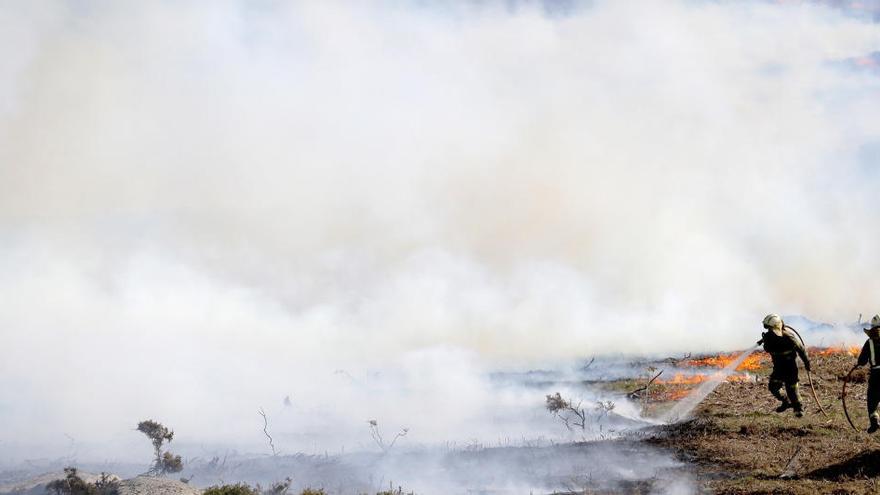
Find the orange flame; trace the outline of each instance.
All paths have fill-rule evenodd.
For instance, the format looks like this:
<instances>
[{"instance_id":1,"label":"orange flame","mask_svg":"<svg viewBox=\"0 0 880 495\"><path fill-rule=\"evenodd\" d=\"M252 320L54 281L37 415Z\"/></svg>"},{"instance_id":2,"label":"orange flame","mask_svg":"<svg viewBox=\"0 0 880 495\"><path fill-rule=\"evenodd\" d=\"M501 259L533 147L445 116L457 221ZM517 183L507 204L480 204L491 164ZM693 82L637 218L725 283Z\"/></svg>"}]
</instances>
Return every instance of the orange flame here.
<instances>
[{"instance_id":1,"label":"orange flame","mask_svg":"<svg viewBox=\"0 0 880 495\"><path fill-rule=\"evenodd\" d=\"M712 367L723 368L731 363L739 357L739 354L718 354L720 355L687 360L680 365L687 367ZM763 355L758 353L754 353L745 359L736 369L738 371L753 371L758 370L761 366Z\"/></svg>"},{"instance_id":2,"label":"orange flame","mask_svg":"<svg viewBox=\"0 0 880 495\"><path fill-rule=\"evenodd\" d=\"M658 383L665 384L698 384L703 382L708 379L707 375L701 374L690 375L682 373L676 373L673 378L662 380L657 380Z\"/></svg>"},{"instance_id":3,"label":"orange flame","mask_svg":"<svg viewBox=\"0 0 880 495\"><path fill-rule=\"evenodd\" d=\"M690 385L703 383L711 378L711 375L701 374L693 374L677 373L672 378L664 380L658 378L657 383L669 385ZM750 380L752 376L746 375L742 375L732 374L726 377L726 381L731 382L745 382Z\"/></svg>"},{"instance_id":4,"label":"orange flame","mask_svg":"<svg viewBox=\"0 0 880 495\"><path fill-rule=\"evenodd\" d=\"M668 392L666 396L667 400L674 401L680 400L686 397L690 393L690 389L679 389L681 390L676 390Z\"/></svg>"},{"instance_id":5,"label":"orange flame","mask_svg":"<svg viewBox=\"0 0 880 495\"><path fill-rule=\"evenodd\" d=\"M811 354L821 356L828 356L846 354L857 357L862 349L858 346L835 346L837 347L820 348L812 347L807 350Z\"/></svg>"}]
</instances>

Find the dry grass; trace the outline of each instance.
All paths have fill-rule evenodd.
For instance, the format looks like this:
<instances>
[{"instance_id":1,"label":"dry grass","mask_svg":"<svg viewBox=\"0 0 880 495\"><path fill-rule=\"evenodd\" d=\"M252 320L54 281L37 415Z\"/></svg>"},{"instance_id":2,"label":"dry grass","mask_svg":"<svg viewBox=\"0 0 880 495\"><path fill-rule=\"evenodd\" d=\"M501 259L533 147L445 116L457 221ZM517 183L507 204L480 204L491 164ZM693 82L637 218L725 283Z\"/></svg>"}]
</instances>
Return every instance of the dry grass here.
<instances>
[{"instance_id":1,"label":"dry grass","mask_svg":"<svg viewBox=\"0 0 880 495\"><path fill-rule=\"evenodd\" d=\"M662 428L662 434L650 441L675 449L687 460L697 465L705 480L705 488L713 493L730 494L747 494L880 493L880 434L874 436L852 430L844 416L839 398L843 378L856 360L846 353L823 355L815 351L811 356L817 393L829 417L821 415L812 397L805 372L801 372L801 391L805 405L806 417L798 419L789 411L780 414L773 411L778 403L767 390L768 361L764 360L753 381L723 383L695 410L694 420ZM865 374L861 371L847 390L849 411L857 427L863 430L867 427ZM652 392L658 398L669 392L659 388Z\"/></svg>"}]
</instances>

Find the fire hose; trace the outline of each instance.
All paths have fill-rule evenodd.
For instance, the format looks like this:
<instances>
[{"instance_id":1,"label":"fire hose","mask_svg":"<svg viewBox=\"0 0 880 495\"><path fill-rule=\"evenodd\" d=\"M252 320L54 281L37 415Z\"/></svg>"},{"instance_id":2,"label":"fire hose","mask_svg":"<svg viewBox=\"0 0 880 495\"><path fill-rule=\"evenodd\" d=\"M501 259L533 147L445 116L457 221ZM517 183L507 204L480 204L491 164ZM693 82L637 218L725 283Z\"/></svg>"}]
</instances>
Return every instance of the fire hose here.
<instances>
[{"instance_id":1,"label":"fire hose","mask_svg":"<svg viewBox=\"0 0 880 495\"><path fill-rule=\"evenodd\" d=\"M826 418L830 417L821 404L818 398L815 390L815 386L812 378L811 371L808 369L806 369L812 395L818 407L822 413ZM803 339L796 329L785 324L785 327L793 332L797 336L800 341L805 350L807 348Z\"/></svg>"},{"instance_id":2,"label":"fire hose","mask_svg":"<svg viewBox=\"0 0 880 495\"><path fill-rule=\"evenodd\" d=\"M854 424L849 414L846 401L846 394L847 384L849 383L852 373L857 369L858 365L856 365L849 371L844 380L843 383L841 395L841 400L845 416L849 424L853 430L858 432L859 430Z\"/></svg>"}]
</instances>

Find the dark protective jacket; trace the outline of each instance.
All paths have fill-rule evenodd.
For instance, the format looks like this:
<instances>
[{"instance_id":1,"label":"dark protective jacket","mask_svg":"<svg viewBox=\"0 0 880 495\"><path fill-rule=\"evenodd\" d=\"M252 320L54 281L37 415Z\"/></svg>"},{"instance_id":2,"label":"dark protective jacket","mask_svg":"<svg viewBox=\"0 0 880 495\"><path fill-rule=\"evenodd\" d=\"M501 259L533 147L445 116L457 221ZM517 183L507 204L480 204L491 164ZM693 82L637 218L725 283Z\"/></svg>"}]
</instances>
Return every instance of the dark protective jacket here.
<instances>
[{"instance_id":1,"label":"dark protective jacket","mask_svg":"<svg viewBox=\"0 0 880 495\"><path fill-rule=\"evenodd\" d=\"M878 405L880 405L880 336L876 335L866 341L858 358L857 366L869 365L870 371L868 383L867 398L867 407L869 416L874 420L880 420L880 413L878 413Z\"/></svg>"},{"instance_id":2,"label":"dark protective jacket","mask_svg":"<svg viewBox=\"0 0 880 495\"><path fill-rule=\"evenodd\" d=\"M792 331L785 329L782 336L778 336L770 330L763 334L763 349L770 354L773 362L773 371L771 377L786 380L797 380L797 369L796 356L799 356L806 366L809 367L809 359L803 346L798 338Z\"/></svg>"},{"instance_id":3,"label":"dark protective jacket","mask_svg":"<svg viewBox=\"0 0 880 495\"><path fill-rule=\"evenodd\" d=\"M862 366L868 363L871 371L880 371L880 337L876 338L869 338L865 343L858 358L857 366Z\"/></svg>"}]
</instances>

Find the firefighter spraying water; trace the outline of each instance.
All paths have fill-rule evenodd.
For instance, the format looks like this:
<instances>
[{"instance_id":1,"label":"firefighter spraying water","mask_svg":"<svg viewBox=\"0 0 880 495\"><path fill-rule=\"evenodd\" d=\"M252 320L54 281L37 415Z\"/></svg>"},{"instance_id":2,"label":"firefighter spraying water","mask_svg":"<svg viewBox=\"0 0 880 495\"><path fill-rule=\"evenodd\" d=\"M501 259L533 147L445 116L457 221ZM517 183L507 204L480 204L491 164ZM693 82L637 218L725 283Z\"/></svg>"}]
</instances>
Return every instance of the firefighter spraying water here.
<instances>
[{"instance_id":1,"label":"firefighter spraying water","mask_svg":"<svg viewBox=\"0 0 880 495\"><path fill-rule=\"evenodd\" d=\"M758 342L771 357L773 366L768 385L769 392L780 401L780 405L776 408L776 412L783 412L792 408L796 417L803 417L803 406L799 391L799 378L796 357L800 357L804 364L805 370L809 373L811 368L805 347L797 334L791 327L787 327L780 316L775 314L768 314L763 321L763 325L767 332L762 333L762 339ZM780 391L784 386L786 395Z\"/></svg>"},{"instance_id":2,"label":"firefighter spraying water","mask_svg":"<svg viewBox=\"0 0 880 495\"><path fill-rule=\"evenodd\" d=\"M713 375L665 415L664 420L668 422L675 422L684 418L760 346L771 356L773 367L768 384L769 391L781 402L775 410L780 413L792 408L796 417L803 417L803 403L800 396L798 370L796 358L800 357L807 372L813 397L823 415L829 416L818 399L812 378L810 362L803 339L795 329L785 324L781 317L771 313L764 318L763 325L767 331L762 334L762 338L755 347L745 351L723 369ZM880 365L878 365L878 392L880 392ZM875 407L880 401L880 393L877 393ZM880 325L876 333L880 334ZM783 387L786 393L782 394Z\"/></svg>"}]
</instances>

